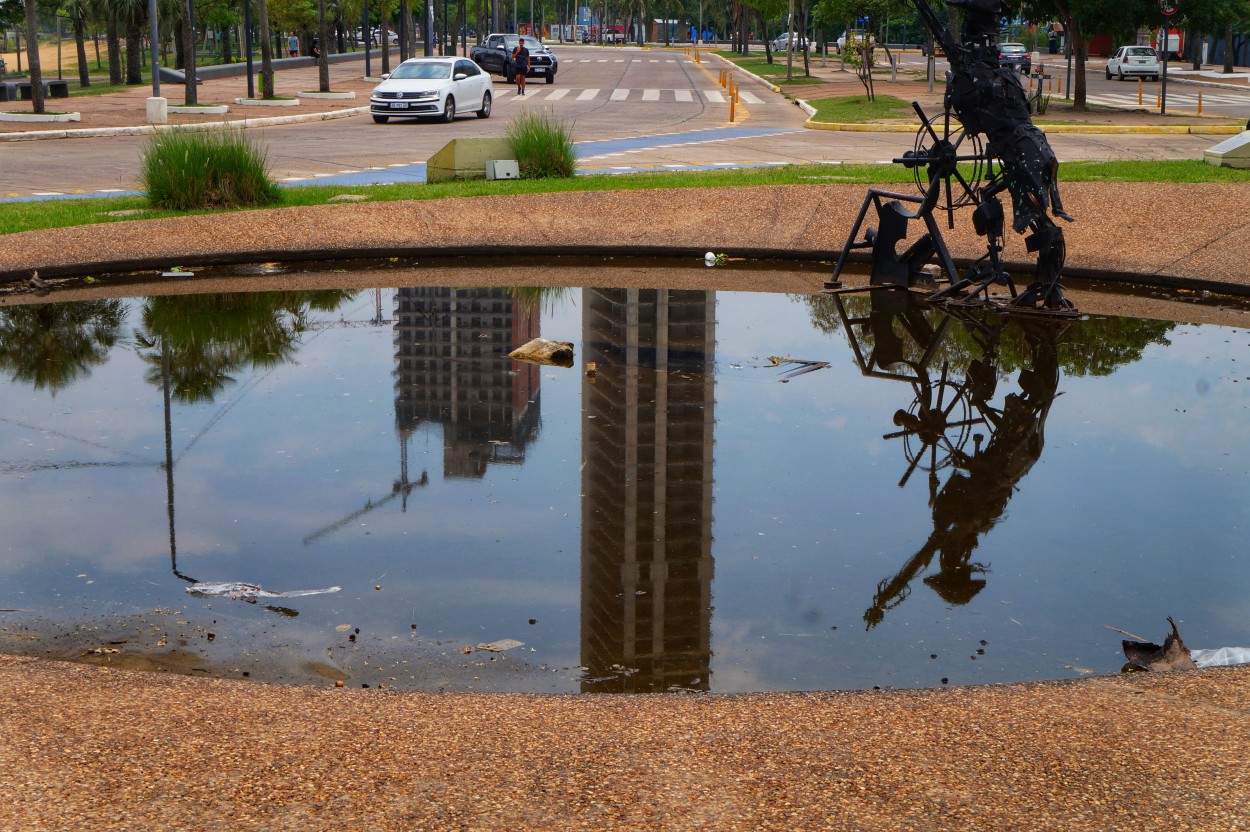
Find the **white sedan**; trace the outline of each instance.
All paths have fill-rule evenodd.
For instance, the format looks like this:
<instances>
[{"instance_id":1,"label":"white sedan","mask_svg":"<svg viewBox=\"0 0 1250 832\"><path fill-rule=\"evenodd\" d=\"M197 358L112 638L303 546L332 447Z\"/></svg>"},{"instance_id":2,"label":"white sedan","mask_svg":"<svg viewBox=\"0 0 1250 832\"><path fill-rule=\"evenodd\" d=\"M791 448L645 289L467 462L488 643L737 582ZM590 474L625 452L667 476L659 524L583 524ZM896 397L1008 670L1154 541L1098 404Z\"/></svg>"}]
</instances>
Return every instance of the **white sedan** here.
<instances>
[{"instance_id":1,"label":"white sedan","mask_svg":"<svg viewBox=\"0 0 1250 832\"><path fill-rule=\"evenodd\" d=\"M1116 77L1121 81L1131 76L1146 77L1153 81L1158 81L1161 71L1158 55L1153 48L1145 46L1125 46L1117 49L1115 53L1108 59L1105 70L1106 80Z\"/></svg>"},{"instance_id":2,"label":"white sedan","mask_svg":"<svg viewBox=\"0 0 1250 832\"><path fill-rule=\"evenodd\" d=\"M422 57L404 61L376 87L371 94L370 109L374 123L385 123L392 117L434 117L450 123L458 111L474 111L479 118L490 117L492 100L492 83L490 77L472 60L462 57Z\"/></svg>"}]
</instances>

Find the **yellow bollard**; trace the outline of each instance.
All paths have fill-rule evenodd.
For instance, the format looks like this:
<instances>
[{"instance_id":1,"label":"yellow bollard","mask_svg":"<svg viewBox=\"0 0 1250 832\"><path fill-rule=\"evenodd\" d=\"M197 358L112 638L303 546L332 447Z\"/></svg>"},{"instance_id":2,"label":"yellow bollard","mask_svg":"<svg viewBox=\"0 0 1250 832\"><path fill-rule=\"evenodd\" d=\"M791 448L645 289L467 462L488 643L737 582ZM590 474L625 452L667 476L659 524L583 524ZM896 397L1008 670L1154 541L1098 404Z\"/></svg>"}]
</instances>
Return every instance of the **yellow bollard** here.
<instances>
[{"instance_id":1,"label":"yellow bollard","mask_svg":"<svg viewBox=\"0 0 1250 832\"><path fill-rule=\"evenodd\" d=\"M1142 81L1139 77L1138 96L1138 101L1139 107L1143 105L1143 90Z\"/></svg>"},{"instance_id":2,"label":"yellow bollard","mask_svg":"<svg viewBox=\"0 0 1250 832\"><path fill-rule=\"evenodd\" d=\"M1202 114L1203 107L1202 96L1202 90L1200 89L1198 93L1197 112L1198 116Z\"/></svg>"},{"instance_id":3,"label":"yellow bollard","mask_svg":"<svg viewBox=\"0 0 1250 832\"><path fill-rule=\"evenodd\" d=\"M1047 92L1050 93L1053 91L1053 79L1047 80Z\"/></svg>"},{"instance_id":4,"label":"yellow bollard","mask_svg":"<svg viewBox=\"0 0 1250 832\"><path fill-rule=\"evenodd\" d=\"M730 94L729 101L729 122L732 123L735 121L735 112L736 96Z\"/></svg>"},{"instance_id":5,"label":"yellow bollard","mask_svg":"<svg viewBox=\"0 0 1250 832\"><path fill-rule=\"evenodd\" d=\"M1161 109L1161 93L1156 95L1156 109Z\"/></svg>"},{"instance_id":6,"label":"yellow bollard","mask_svg":"<svg viewBox=\"0 0 1250 832\"><path fill-rule=\"evenodd\" d=\"M1057 78L1057 94L1062 94L1062 85L1063 81L1062 76Z\"/></svg>"}]
</instances>

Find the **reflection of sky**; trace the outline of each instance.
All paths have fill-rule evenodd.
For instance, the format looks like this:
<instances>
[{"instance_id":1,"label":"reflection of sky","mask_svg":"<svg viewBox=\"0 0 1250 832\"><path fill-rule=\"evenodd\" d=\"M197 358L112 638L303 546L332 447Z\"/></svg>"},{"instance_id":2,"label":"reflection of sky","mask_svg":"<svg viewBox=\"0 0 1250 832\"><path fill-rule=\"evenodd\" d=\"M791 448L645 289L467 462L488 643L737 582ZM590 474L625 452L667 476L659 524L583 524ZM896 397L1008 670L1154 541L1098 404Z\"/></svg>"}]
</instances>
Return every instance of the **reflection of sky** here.
<instances>
[{"instance_id":1,"label":"reflection of sky","mask_svg":"<svg viewBox=\"0 0 1250 832\"><path fill-rule=\"evenodd\" d=\"M1119 667L1119 637L1104 624L1161 638L1166 615L1176 615L1191 646L1247 644L1243 537L1250 523L1249 336L1242 330L1179 326L1139 361L1102 378L1063 377L1045 429L1046 448L972 558L989 567L986 587L965 607L951 607L920 579L936 571L936 561L911 583L911 593L869 633L861 618L877 587L918 551L932 531L925 472L897 485L908 465L890 418L912 401L909 385L861 377L842 334L824 335L810 325L805 307L784 296L717 294L713 581L713 690L846 687L954 683L1069 675L1068 664L1110 672ZM402 501L392 493L400 474L400 441L395 429L394 335L390 326L345 326L309 330L290 365L239 373L213 404L172 406L179 571L196 579L249 581L276 590L342 585L342 593L299 600L300 627L326 629L347 620L380 638L407 635L413 623L424 638L473 643L508 637L526 641L536 661L573 664L578 653L582 370L542 369L542 426L522 465L491 464L482 480L443 479L443 428L430 424L414 431L407 448L409 482L430 475ZM68 616L164 606L210 615L170 573L162 400L130 346L118 346L107 363L56 395L6 384L0 403L0 605ZM545 337L578 341L580 312L574 294L542 318ZM830 367L780 384L781 370L762 367L770 354L831 362ZM324 320L371 318L371 298L358 299ZM55 462L61 469L30 470L31 465ZM306 542L356 512L361 515Z\"/></svg>"}]
</instances>

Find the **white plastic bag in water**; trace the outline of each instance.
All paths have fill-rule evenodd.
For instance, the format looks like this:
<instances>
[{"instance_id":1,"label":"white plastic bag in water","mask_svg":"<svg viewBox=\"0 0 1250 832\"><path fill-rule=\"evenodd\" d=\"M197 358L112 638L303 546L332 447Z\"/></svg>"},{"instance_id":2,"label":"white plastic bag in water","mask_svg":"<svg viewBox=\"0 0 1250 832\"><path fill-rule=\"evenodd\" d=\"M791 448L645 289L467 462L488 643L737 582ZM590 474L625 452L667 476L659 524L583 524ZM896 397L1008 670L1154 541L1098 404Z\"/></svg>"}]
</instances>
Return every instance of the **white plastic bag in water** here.
<instances>
[{"instance_id":1,"label":"white plastic bag in water","mask_svg":"<svg viewBox=\"0 0 1250 832\"><path fill-rule=\"evenodd\" d=\"M1194 649L1189 651L1192 659L1199 668L1208 667L1227 666L1250 663L1250 648L1242 647L1224 647L1213 649Z\"/></svg>"}]
</instances>

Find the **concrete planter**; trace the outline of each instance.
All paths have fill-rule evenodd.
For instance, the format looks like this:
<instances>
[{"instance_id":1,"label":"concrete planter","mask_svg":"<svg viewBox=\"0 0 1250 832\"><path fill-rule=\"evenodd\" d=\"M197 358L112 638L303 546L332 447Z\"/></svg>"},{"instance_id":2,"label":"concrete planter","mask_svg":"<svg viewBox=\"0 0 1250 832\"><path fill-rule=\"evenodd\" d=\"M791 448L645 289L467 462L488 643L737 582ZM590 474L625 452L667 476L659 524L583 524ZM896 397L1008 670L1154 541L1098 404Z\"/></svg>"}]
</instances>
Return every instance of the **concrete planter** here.
<instances>
[{"instance_id":1,"label":"concrete planter","mask_svg":"<svg viewBox=\"0 0 1250 832\"><path fill-rule=\"evenodd\" d=\"M234 103L239 105L254 106L270 106L281 107L298 106L299 102L298 98L273 99L247 98L235 98Z\"/></svg>"},{"instance_id":2,"label":"concrete planter","mask_svg":"<svg viewBox=\"0 0 1250 832\"><path fill-rule=\"evenodd\" d=\"M0 121L34 123L63 122L80 122L80 113L46 113L42 114L28 113L14 113L0 112Z\"/></svg>"},{"instance_id":3,"label":"concrete planter","mask_svg":"<svg viewBox=\"0 0 1250 832\"><path fill-rule=\"evenodd\" d=\"M168 105L168 113L217 115L227 113L229 109L227 105L212 105L198 106L176 105Z\"/></svg>"},{"instance_id":4,"label":"concrete planter","mask_svg":"<svg viewBox=\"0 0 1250 832\"><path fill-rule=\"evenodd\" d=\"M300 98L315 99L354 99L357 94L353 91L332 91L328 92L308 91L302 91L298 94Z\"/></svg>"}]
</instances>

